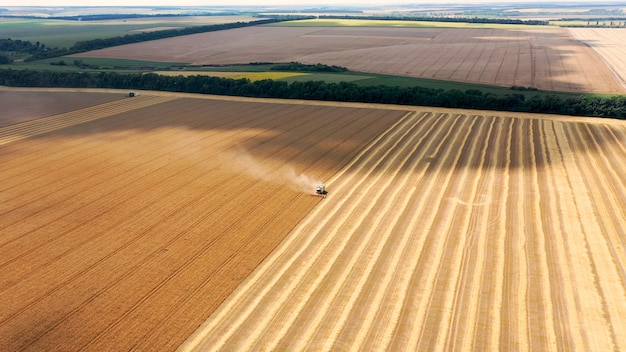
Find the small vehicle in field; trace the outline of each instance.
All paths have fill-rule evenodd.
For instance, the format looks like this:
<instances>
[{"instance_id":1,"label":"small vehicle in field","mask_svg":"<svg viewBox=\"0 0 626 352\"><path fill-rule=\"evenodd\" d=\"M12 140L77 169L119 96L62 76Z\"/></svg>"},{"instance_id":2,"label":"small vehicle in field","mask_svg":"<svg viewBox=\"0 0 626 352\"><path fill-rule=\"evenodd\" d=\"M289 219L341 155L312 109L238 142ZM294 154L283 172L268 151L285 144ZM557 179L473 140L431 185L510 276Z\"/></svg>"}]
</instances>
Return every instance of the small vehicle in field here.
<instances>
[{"instance_id":1,"label":"small vehicle in field","mask_svg":"<svg viewBox=\"0 0 626 352\"><path fill-rule=\"evenodd\" d=\"M320 184L322 185L318 185L315 190L315 194L311 194L312 196L316 196L326 198L328 192L327 192L324 184Z\"/></svg>"}]
</instances>

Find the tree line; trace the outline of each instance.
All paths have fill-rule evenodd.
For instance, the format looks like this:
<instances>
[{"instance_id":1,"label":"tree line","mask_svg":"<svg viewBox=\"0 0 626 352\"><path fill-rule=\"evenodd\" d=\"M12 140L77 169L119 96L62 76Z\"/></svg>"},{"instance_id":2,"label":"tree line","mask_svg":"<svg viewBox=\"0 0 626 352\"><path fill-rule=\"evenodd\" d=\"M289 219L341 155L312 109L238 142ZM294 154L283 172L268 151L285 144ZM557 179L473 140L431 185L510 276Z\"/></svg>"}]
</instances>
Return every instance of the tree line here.
<instances>
[{"instance_id":1,"label":"tree line","mask_svg":"<svg viewBox=\"0 0 626 352\"><path fill-rule=\"evenodd\" d=\"M359 86L350 82L328 83L322 81L292 82L267 80L252 81L245 79L234 79L204 76L165 76L154 74L128 74L112 72L91 73L87 72L65 72L0 69L0 85L24 87L49 87L104 88L150 90L267 98L301 99L427 106L504 111L544 113L621 118L626 118L626 96L601 97L588 95L564 96L555 94L535 95L529 98L519 92L500 96L474 89L463 91L456 89L447 90L418 87L378 86Z\"/></svg>"},{"instance_id":2,"label":"tree line","mask_svg":"<svg viewBox=\"0 0 626 352\"><path fill-rule=\"evenodd\" d=\"M32 61L57 57L116 46L186 35L246 27L278 22L287 20L300 19L300 17L286 16L267 19L263 19L247 22L239 22L188 27L177 29L172 29L123 35L109 38L80 41L68 48L49 47L38 42L34 43L24 40L0 39L0 61L4 60L4 64L13 62L10 56L26 56L24 61Z\"/></svg>"},{"instance_id":3,"label":"tree line","mask_svg":"<svg viewBox=\"0 0 626 352\"><path fill-rule=\"evenodd\" d=\"M337 66L336 65L314 64L305 64L297 62L290 62L290 63L275 65L270 70L283 71L308 72L316 72L337 73L346 72L349 70L345 67Z\"/></svg>"},{"instance_id":4,"label":"tree line","mask_svg":"<svg viewBox=\"0 0 626 352\"><path fill-rule=\"evenodd\" d=\"M35 43L25 40L14 40L10 38L0 38L0 64L8 64L12 63L14 57L21 57L31 55L35 55L40 52L44 52L49 51L45 44L43 44L38 41Z\"/></svg>"},{"instance_id":5,"label":"tree line","mask_svg":"<svg viewBox=\"0 0 626 352\"><path fill-rule=\"evenodd\" d=\"M474 17L437 17L415 16L365 16L343 15L320 15L319 19L345 19L368 20L380 20L411 21L440 22L463 23L497 24L505 24L512 25L510 24L527 25L548 25L550 21L540 20L525 20L509 18L496 18Z\"/></svg>"}]
</instances>

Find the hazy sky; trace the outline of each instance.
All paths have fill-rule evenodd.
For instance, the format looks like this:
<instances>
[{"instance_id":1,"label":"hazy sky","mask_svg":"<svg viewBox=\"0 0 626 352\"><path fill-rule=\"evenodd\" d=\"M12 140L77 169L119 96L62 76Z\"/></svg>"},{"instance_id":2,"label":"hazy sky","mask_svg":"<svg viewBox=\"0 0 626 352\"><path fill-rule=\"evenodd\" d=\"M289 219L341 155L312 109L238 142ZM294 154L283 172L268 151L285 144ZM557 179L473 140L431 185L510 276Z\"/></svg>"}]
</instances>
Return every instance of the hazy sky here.
<instances>
[{"instance_id":1,"label":"hazy sky","mask_svg":"<svg viewBox=\"0 0 626 352\"><path fill-rule=\"evenodd\" d=\"M276 5L281 4L300 5L310 4L310 6L331 5L382 5L405 4L413 4L417 5L422 4L459 3L467 4L472 3L481 4L498 2L496 3L510 2L514 3L525 2L546 2L546 0L439 0L341 0L335 1L329 0L311 1L279 0L232 0L224 1L202 0L138 0L134 1L122 0L12 0L3 0L0 6L44 6L48 7L67 6L145 6L149 7L154 6L224 6L247 5ZM566 0L552 0L548 2L561 2Z\"/></svg>"}]
</instances>

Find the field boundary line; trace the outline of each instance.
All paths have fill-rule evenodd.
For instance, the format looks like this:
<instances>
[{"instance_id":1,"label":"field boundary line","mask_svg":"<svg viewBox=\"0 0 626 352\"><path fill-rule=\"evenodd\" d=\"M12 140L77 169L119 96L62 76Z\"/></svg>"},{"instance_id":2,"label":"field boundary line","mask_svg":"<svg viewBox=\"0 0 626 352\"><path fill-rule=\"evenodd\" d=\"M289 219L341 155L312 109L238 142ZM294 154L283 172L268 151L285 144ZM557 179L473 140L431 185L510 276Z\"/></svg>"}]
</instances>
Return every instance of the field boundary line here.
<instances>
[{"instance_id":1,"label":"field boundary line","mask_svg":"<svg viewBox=\"0 0 626 352\"><path fill-rule=\"evenodd\" d=\"M143 96L130 99L124 99L97 105L64 113L24 122L0 128L0 145L8 144L12 142L83 123L92 121L120 113L125 112L176 99L175 97L161 97L153 96L147 97Z\"/></svg>"}]
</instances>

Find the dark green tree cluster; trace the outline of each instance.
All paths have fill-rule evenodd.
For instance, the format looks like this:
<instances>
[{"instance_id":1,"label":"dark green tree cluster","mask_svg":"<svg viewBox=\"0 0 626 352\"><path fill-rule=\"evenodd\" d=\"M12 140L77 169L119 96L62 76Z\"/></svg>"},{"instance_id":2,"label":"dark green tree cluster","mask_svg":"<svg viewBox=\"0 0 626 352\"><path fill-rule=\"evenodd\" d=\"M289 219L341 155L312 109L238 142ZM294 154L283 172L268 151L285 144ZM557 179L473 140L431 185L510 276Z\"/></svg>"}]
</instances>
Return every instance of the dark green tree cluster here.
<instances>
[{"instance_id":1,"label":"dark green tree cluster","mask_svg":"<svg viewBox=\"0 0 626 352\"><path fill-rule=\"evenodd\" d=\"M43 44L38 41L34 43L26 40L14 40L10 38L0 39L0 56L4 57L4 59L0 58L0 63L5 64L13 62L12 57L24 57L41 55L56 51L56 48L49 48L44 44Z\"/></svg>"},{"instance_id":2,"label":"dark green tree cluster","mask_svg":"<svg viewBox=\"0 0 626 352\"><path fill-rule=\"evenodd\" d=\"M413 21L436 22L465 23L496 24L508 24L531 25L548 25L550 21L538 20L525 20L510 18L497 18L475 17L434 17L412 16L362 16L340 15L320 15L319 19L346 19L369 20L390 20Z\"/></svg>"},{"instance_id":3,"label":"dark green tree cluster","mask_svg":"<svg viewBox=\"0 0 626 352\"><path fill-rule=\"evenodd\" d=\"M308 72L324 72L333 73L346 72L349 70L347 68L333 65L327 65L318 63L313 65L308 64L304 64L297 62L289 62L291 63L277 65L272 67L271 70L283 71Z\"/></svg>"},{"instance_id":4,"label":"dark green tree cluster","mask_svg":"<svg viewBox=\"0 0 626 352\"><path fill-rule=\"evenodd\" d=\"M0 85L10 86L104 88L156 90L238 96L296 99L395 104L510 111L546 113L621 118L626 118L626 96L601 97L584 95L564 97L557 95L535 95L529 98L520 93L516 93L500 96L475 90L462 91L457 89L446 90L417 87L379 86L361 86L351 83L327 83L320 81L297 82L289 83L284 81L262 80L252 82L246 79L233 79L203 76L165 76L154 74L124 74L112 72L90 73L0 69Z\"/></svg>"},{"instance_id":5,"label":"dark green tree cluster","mask_svg":"<svg viewBox=\"0 0 626 352\"><path fill-rule=\"evenodd\" d=\"M87 21L112 20L128 19L141 18L150 18L173 17L183 17L188 15L176 14L153 14L155 15L147 14L116 14L97 14L61 16L52 16L46 17L47 19L62 20ZM207 14L202 14L203 16L207 16ZM37 18L35 15L33 18Z\"/></svg>"}]
</instances>

